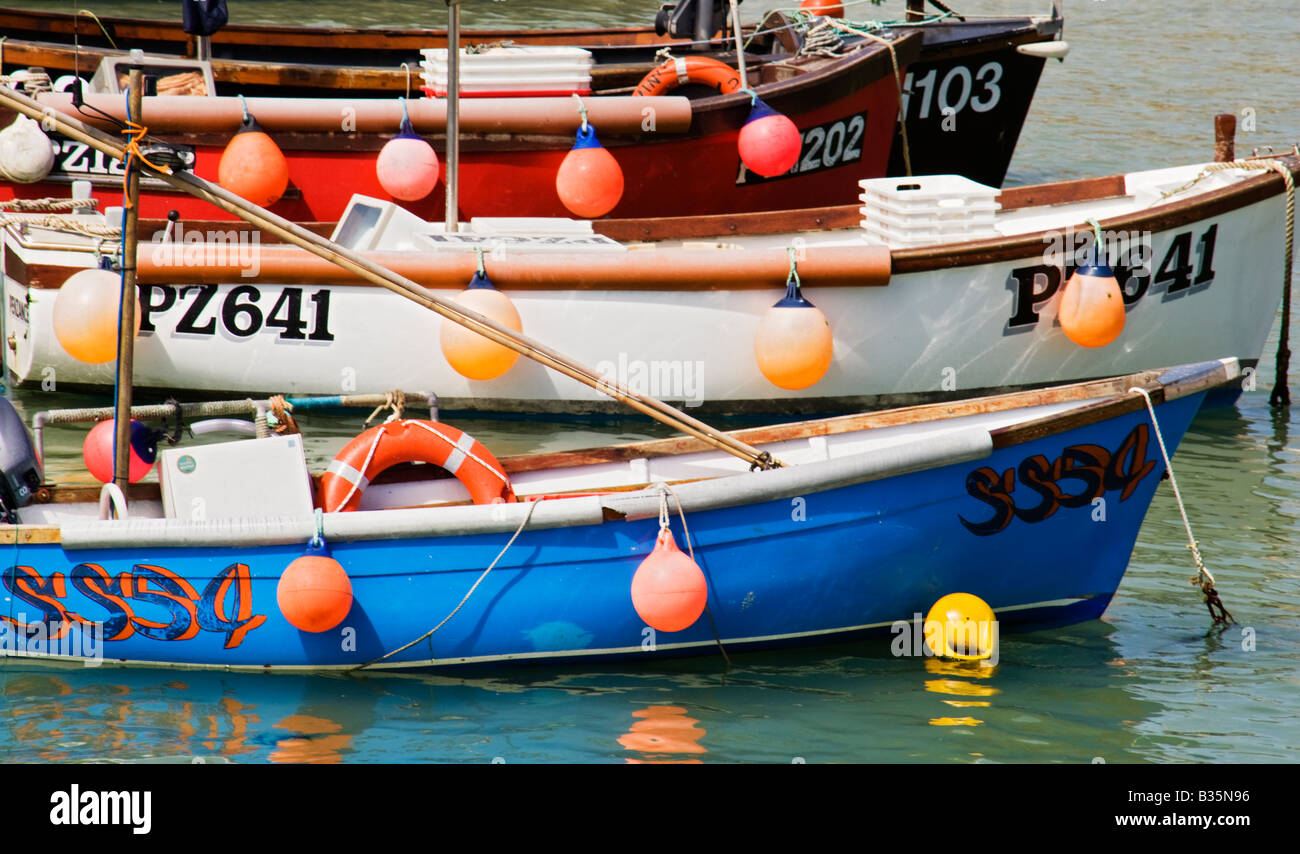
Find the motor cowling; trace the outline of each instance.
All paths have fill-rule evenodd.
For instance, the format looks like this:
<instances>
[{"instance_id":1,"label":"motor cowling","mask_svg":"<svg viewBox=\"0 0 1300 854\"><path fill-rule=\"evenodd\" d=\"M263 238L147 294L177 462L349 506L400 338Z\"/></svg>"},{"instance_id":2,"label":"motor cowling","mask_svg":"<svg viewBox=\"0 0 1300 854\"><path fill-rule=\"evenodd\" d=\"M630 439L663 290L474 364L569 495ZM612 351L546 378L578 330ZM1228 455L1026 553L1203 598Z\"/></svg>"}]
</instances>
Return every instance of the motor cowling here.
<instances>
[{"instance_id":1,"label":"motor cowling","mask_svg":"<svg viewBox=\"0 0 1300 854\"><path fill-rule=\"evenodd\" d=\"M0 502L4 505L0 508L7 522L16 522L15 512L17 508L31 503L42 482L42 471L29 434L21 417L8 399L0 398Z\"/></svg>"}]
</instances>

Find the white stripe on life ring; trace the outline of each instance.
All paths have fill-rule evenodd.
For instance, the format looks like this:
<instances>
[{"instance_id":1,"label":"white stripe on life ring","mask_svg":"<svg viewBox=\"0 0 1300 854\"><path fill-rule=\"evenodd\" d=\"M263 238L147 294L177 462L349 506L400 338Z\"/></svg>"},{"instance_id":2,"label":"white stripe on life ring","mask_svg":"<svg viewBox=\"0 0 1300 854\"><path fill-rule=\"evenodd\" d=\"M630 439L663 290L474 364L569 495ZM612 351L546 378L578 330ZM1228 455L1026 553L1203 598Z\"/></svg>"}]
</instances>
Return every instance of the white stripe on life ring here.
<instances>
[{"instance_id":1,"label":"white stripe on life ring","mask_svg":"<svg viewBox=\"0 0 1300 854\"><path fill-rule=\"evenodd\" d=\"M475 441L473 437L467 434L463 434L453 448L443 468L455 476L465 459L471 456L472 447Z\"/></svg>"},{"instance_id":2,"label":"white stripe on life ring","mask_svg":"<svg viewBox=\"0 0 1300 854\"><path fill-rule=\"evenodd\" d=\"M362 475L362 473L347 464L336 459L332 461L327 469L327 473L331 473L354 485L358 490L363 491L368 488L369 480Z\"/></svg>"},{"instance_id":3,"label":"white stripe on life ring","mask_svg":"<svg viewBox=\"0 0 1300 854\"><path fill-rule=\"evenodd\" d=\"M685 57L679 57L675 59L675 69L677 78L680 83L685 83L689 81L689 74Z\"/></svg>"}]
</instances>

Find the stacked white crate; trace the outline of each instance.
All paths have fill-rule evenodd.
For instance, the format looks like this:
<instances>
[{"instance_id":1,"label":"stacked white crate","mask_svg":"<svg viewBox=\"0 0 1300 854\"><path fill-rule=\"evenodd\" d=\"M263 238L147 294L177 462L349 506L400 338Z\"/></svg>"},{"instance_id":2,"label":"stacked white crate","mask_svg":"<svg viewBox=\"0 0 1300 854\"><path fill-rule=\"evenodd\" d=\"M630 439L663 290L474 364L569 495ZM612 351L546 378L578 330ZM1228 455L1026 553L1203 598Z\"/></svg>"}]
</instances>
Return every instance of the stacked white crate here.
<instances>
[{"instance_id":1,"label":"stacked white crate","mask_svg":"<svg viewBox=\"0 0 1300 854\"><path fill-rule=\"evenodd\" d=\"M1001 191L957 175L931 175L860 180L862 225L870 243L887 245L893 248L905 248L990 238L999 236L994 224L996 212L1001 208L996 199Z\"/></svg>"},{"instance_id":2,"label":"stacked white crate","mask_svg":"<svg viewBox=\"0 0 1300 854\"><path fill-rule=\"evenodd\" d=\"M461 48L459 90L462 97L488 97L546 95L591 94L591 71L594 61L592 53L586 49L567 47L496 47L471 51ZM422 49L421 74L425 89L439 98L447 94L448 53L446 48Z\"/></svg>"}]
</instances>

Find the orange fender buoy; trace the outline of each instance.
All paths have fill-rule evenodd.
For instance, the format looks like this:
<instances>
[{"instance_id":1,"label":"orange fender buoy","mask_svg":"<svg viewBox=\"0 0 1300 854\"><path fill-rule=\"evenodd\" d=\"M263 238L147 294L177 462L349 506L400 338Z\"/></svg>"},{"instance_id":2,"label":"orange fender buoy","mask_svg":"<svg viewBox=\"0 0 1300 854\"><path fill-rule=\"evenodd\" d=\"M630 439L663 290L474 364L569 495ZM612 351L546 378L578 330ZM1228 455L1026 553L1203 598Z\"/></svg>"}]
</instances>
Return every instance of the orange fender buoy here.
<instances>
[{"instance_id":1,"label":"orange fender buoy","mask_svg":"<svg viewBox=\"0 0 1300 854\"><path fill-rule=\"evenodd\" d=\"M833 359L833 336L825 315L802 295L797 282L792 278L788 283L786 296L768 309L759 323L754 340L755 359L762 374L776 386L790 390L798 390L812 386L824 376Z\"/></svg>"},{"instance_id":2,"label":"orange fender buoy","mask_svg":"<svg viewBox=\"0 0 1300 854\"><path fill-rule=\"evenodd\" d=\"M508 372L520 357L518 353L452 321L444 320L440 330L440 346L444 356L455 371L468 379L484 381L494 379ZM454 296L455 302L481 314L517 332L522 332L522 322L517 309L509 297L494 287L485 273L476 273L465 290Z\"/></svg>"},{"instance_id":3,"label":"orange fender buoy","mask_svg":"<svg viewBox=\"0 0 1300 854\"><path fill-rule=\"evenodd\" d=\"M668 60L648 73L632 92L633 96L655 96L662 95L686 83L698 83L711 86L723 94L729 94L742 88L737 70L720 61L705 57L682 57Z\"/></svg>"},{"instance_id":4,"label":"orange fender buoy","mask_svg":"<svg viewBox=\"0 0 1300 854\"><path fill-rule=\"evenodd\" d=\"M282 197L288 185L289 170L286 158L278 146L261 128L251 114L247 114L242 126L223 151L218 167L218 183L226 189L259 206L271 205Z\"/></svg>"},{"instance_id":5,"label":"orange fender buoy","mask_svg":"<svg viewBox=\"0 0 1300 854\"><path fill-rule=\"evenodd\" d=\"M844 18L844 9L841 0L802 0L799 7L800 11L815 15L826 17Z\"/></svg>"},{"instance_id":6,"label":"orange fender buoy","mask_svg":"<svg viewBox=\"0 0 1300 854\"><path fill-rule=\"evenodd\" d=\"M1102 261L1079 267L1069 279L1062 293L1058 314L1058 319L1065 335L1076 344L1090 348L1102 347L1114 341L1122 332L1126 321L1125 307L1120 287L1112 269Z\"/></svg>"},{"instance_id":7,"label":"orange fender buoy","mask_svg":"<svg viewBox=\"0 0 1300 854\"><path fill-rule=\"evenodd\" d=\"M672 632L683 630L695 623L704 611L707 598L707 584L702 570L688 555L680 551L670 530L664 527L659 533L654 548L638 567L631 584L631 596L634 608L642 620L657 631Z\"/></svg>"},{"instance_id":8,"label":"orange fender buoy","mask_svg":"<svg viewBox=\"0 0 1300 854\"><path fill-rule=\"evenodd\" d=\"M340 563L331 558L324 546L309 545L307 552L290 563L281 575L277 587L277 604L288 622L300 631L318 633L331 630L344 620L352 608L353 598L351 582Z\"/></svg>"},{"instance_id":9,"label":"orange fender buoy","mask_svg":"<svg viewBox=\"0 0 1300 854\"><path fill-rule=\"evenodd\" d=\"M377 426L360 434L340 451L321 478L321 505L326 512L353 512L359 508L363 492L373 478L394 465L412 462L423 462L439 466L455 476L468 489L475 505L517 501L504 468L486 448L469 434L443 423L416 419L405 419Z\"/></svg>"},{"instance_id":10,"label":"orange fender buoy","mask_svg":"<svg viewBox=\"0 0 1300 854\"><path fill-rule=\"evenodd\" d=\"M598 142L593 125L585 125L578 130L573 148L565 156L556 174L556 190L561 203L575 215L586 218L600 217L610 212L620 202L624 189L624 177L621 167L611 153Z\"/></svg>"}]
</instances>

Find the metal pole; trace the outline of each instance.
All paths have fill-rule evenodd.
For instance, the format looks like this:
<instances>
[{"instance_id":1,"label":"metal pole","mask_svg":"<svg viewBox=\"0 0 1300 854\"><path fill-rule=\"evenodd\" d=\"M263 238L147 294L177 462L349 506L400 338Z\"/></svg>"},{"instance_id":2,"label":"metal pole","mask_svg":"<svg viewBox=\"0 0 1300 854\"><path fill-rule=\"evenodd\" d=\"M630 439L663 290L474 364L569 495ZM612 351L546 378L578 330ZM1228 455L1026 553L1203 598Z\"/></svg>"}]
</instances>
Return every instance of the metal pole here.
<instances>
[{"instance_id":1,"label":"metal pole","mask_svg":"<svg viewBox=\"0 0 1300 854\"><path fill-rule=\"evenodd\" d=\"M129 476L134 332L135 328L137 231L139 214L139 166L127 158L126 204L123 222L124 251L122 258L122 282L118 334L117 370L118 374L117 393L115 404L115 448L114 481L121 489L129 485ZM129 73L129 89L128 102L131 121L141 121L143 82L140 66L131 66Z\"/></svg>"},{"instance_id":2,"label":"metal pole","mask_svg":"<svg viewBox=\"0 0 1300 854\"><path fill-rule=\"evenodd\" d=\"M742 88L749 88L740 19L736 0L730 0L730 9L737 53L738 72Z\"/></svg>"},{"instance_id":3,"label":"metal pole","mask_svg":"<svg viewBox=\"0 0 1300 854\"><path fill-rule=\"evenodd\" d=\"M458 209L459 126L459 0L446 0L448 9L447 41L448 59L447 89L446 154L446 205L445 228L448 233L457 231Z\"/></svg>"}]
</instances>

